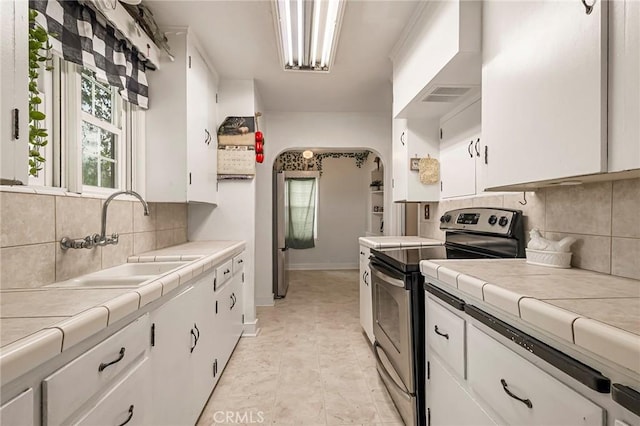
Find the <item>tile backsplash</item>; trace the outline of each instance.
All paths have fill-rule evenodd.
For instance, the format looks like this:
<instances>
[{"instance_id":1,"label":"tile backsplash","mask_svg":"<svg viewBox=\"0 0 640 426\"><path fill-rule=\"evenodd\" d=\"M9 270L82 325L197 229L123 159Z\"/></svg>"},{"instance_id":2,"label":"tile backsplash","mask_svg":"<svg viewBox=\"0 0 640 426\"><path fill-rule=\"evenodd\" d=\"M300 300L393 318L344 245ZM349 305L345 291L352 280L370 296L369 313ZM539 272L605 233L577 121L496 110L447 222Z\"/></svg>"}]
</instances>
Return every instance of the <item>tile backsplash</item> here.
<instances>
[{"instance_id":1,"label":"tile backsplash","mask_svg":"<svg viewBox=\"0 0 640 426\"><path fill-rule=\"evenodd\" d=\"M575 186L554 187L526 193L527 205L522 205L523 193L504 193L493 195L484 195L462 199L445 200L438 203L430 203L430 217L427 221L421 216L419 227L421 237L444 239L444 233L439 230L439 218L444 211L470 206L481 207L502 207L522 210L525 216L525 231L528 240L528 232L534 228L540 229L546 238L557 239L570 235L578 239L571 249L573 253L572 262L573 267L629 278L640 279L640 221L638 217L640 213L640 179L631 179L609 182L601 182ZM420 211L424 211L424 203Z\"/></svg>"},{"instance_id":2,"label":"tile backsplash","mask_svg":"<svg viewBox=\"0 0 640 426\"><path fill-rule=\"evenodd\" d=\"M113 266L126 262L131 255L182 243L187 241L187 204L177 203L149 203L150 216L144 216L142 206L138 201L114 200L109 204L106 231L108 236L116 231L119 235L119 244L87 249L61 250L59 242L63 237L80 238L100 232L103 199L76 196L60 193L60 195L2 191L0 195L0 288L34 288Z\"/></svg>"}]
</instances>

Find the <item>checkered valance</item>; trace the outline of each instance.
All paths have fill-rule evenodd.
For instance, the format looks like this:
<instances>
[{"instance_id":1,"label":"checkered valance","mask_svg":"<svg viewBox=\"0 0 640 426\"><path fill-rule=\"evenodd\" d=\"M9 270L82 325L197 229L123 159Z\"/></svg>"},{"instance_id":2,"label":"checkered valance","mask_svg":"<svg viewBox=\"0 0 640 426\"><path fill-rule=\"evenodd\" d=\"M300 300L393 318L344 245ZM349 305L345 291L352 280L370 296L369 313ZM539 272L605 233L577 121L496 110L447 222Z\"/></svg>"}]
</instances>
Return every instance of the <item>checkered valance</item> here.
<instances>
[{"instance_id":1,"label":"checkered valance","mask_svg":"<svg viewBox=\"0 0 640 426\"><path fill-rule=\"evenodd\" d=\"M62 55L65 60L82 65L96 72L97 77L106 81L119 90L124 99L145 109L148 107L148 87L145 72L147 68L146 61L134 46L124 39L116 37L116 29L101 19L99 20L94 10L73 0L29 0L29 6L38 12L37 22L54 36L49 38L54 51Z\"/></svg>"}]
</instances>

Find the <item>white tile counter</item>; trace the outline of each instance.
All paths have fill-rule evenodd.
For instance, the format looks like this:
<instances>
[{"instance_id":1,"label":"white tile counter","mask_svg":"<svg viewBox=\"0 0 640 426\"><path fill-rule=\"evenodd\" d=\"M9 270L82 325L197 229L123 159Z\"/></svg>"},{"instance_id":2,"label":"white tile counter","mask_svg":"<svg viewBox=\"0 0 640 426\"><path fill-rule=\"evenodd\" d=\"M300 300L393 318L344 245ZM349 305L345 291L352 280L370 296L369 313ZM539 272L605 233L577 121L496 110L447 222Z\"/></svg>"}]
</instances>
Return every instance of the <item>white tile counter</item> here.
<instances>
[{"instance_id":1,"label":"white tile counter","mask_svg":"<svg viewBox=\"0 0 640 426\"><path fill-rule=\"evenodd\" d=\"M377 237L359 237L359 244L369 248L377 249L382 248L407 247L417 247L437 245L441 245L445 242L439 240L426 238L415 236L381 236Z\"/></svg>"},{"instance_id":2,"label":"white tile counter","mask_svg":"<svg viewBox=\"0 0 640 426\"><path fill-rule=\"evenodd\" d=\"M0 369L2 373L2 384L7 383L85 339L113 324L183 285L193 277L211 268L221 260L241 253L246 243L239 241L212 241L187 243L130 257L129 262L180 260L191 260L176 271L162 275L144 285L119 288L67 288L43 287L35 289L0 290Z\"/></svg>"},{"instance_id":3,"label":"white tile counter","mask_svg":"<svg viewBox=\"0 0 640 426\"><path fill-rule=\"evenodd\" d=\"M431 277L495 308L577 346L640 374L640 281L577 269L559 269L527 264L524 259L511 259L483 260L437 260L421 262L421 271L427 277Z\"/></svg>"}]
</instances>

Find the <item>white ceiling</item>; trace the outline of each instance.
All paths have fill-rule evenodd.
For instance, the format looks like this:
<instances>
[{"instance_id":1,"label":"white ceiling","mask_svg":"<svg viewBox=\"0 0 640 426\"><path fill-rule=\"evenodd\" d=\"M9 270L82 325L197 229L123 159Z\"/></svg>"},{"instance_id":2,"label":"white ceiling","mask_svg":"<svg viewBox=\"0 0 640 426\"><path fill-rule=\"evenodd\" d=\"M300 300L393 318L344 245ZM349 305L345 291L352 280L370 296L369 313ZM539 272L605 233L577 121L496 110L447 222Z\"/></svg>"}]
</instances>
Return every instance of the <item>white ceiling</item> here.
<instances>
[{"instance_id":1,"label":"white ceiling","mask_svg":"<svg viewBox=\"0 0 640 426\"><path fill-rule=\"evenodd\" d=\"M403 31L419 1L387 0L346 0L344 17L333 70L328 74L318 74L284 71L280 63L272 13L272 5L270 0L236 1L208 0L204 1L150 0L145 2L151 9L160 26L188 26L193 30L222 79L254 79L266 111L349 112L390 112L392 99L390 52Z\"/></svg>"}]
</instances>

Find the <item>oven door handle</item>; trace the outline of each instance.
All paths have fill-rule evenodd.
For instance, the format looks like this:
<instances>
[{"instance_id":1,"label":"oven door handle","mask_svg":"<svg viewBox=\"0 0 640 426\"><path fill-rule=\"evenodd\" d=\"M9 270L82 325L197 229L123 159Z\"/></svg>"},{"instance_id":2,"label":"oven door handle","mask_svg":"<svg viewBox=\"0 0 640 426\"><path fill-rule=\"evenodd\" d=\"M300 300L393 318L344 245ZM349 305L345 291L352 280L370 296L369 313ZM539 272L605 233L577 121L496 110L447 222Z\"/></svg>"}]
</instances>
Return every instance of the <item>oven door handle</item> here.
<instances>
[{"instance_id":1,"label":"oven door handle","mask_svg":"<svg viewBox=\"0 0 640 426\"><path fill-rule=\"evenodd\" d=\"M390 276L387 272L387 270L382 268L378 265L372 262L370 265L372 272L372 274L384 282L400 288L405 288L405 284L403 280Z\"/></svg>"},{"instance_id":2,"label":"oven door handle","mask_svg":"<svg viewBox=\"0 0 640 426\"><path fill-rule=\"evenodd\" d=\"M378 348L389 358L384 350L377 340L373 343L373 350L375 358L377 363L380 367L379 371L383 372L389 382L393 383L397 390L411 399L412 396L405 387L402 387L397 383L386 369L378 353Z\"/></svg>"}]
</instances>

